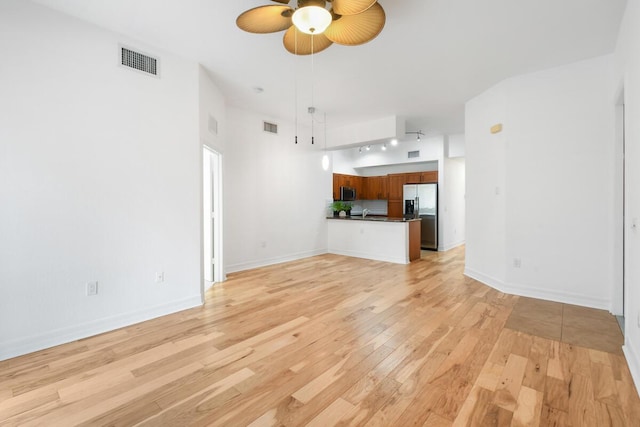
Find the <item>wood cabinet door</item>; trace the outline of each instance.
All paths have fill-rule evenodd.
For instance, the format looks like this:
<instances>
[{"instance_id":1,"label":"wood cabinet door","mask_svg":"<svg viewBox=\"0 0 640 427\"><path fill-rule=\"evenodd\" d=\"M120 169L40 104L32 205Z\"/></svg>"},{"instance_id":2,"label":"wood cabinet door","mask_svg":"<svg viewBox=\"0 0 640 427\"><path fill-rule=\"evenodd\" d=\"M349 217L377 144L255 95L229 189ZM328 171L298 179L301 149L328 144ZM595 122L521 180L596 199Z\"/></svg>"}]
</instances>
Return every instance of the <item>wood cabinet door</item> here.
<instances>
[{"instance_id":1,"label":"wood cabinet door","mask_svg":"<svg viewBox=\"0 0 640 427\"><path fill-rule=\"evenodd\" d=\"M371 177L363 177L363 196L359 199L372 200L388 200L388 176L373 176Z\"/></svg>"},{"instance_id":2,"label":"wood cabinet door","mask_svg":"<svg viewBox=\"0 0 640 427\"><path fill-rule=\"evenodd\" d=\"M339 200L340 198L340 188L342 180L342 175L334 173L333 176L333 197L334 201Z\"/></svg>"},{"instance_id":3,"label":"wood cabinet door","mask_svg":"<svg viewBox=\"0 0 640 427\"><path fill-rule=\"evenodd\" d=\"M370 200L375 200L379 199L380 191L380 177L369 177L367 178L368 182L368 195Z\"/></svg>"},{"instance_id":4,"label":"wood cabinet door","mask_svg":"<svg viewBox=\"0 0 640 427\"><path fill-rule=\"evenodd\" d=\"M400 200L395 201L389 200L388 203L388 209L387 216L391 218L402 218L403 216L402 201Z\"/></svg>"},{"instance_id":5,"label":"wood cabinet door","mask_svg":"<svg viewBox=\"0 0 640 427\"><path fill-rule=\"evenodd\" d=\"M405 183L405 174L392 174L388 175L389 183L389 196L388 200L398 200L398 201L402 200L403 194L403 186Z\"/></svg>"},{"instance_id":6,"label":"wood cabinet door","mask_svg":"<svg viewBox=\"0 0 640 427\"><path fill-rule=\"evenodd\" d=\"M438 171L430 171L428 172L422 172L420 182L423 183L437 183L438 181Z\"/></svg>"},{"instance_id":7,"label":"wood cabinet door","mask_svg":"<svg viewBox=\"0 0 640 427\"><path fill-rule=\"evenodd\" d=\"M382 176L380 177L379 178L379 191L380 195L379 195L378 199L383 200L388 200L389 198L389 180L388 176Z\"/></svg>"},{"instance_id":8,"label":"wood cabinet door","mask_svg":"<svg viewBox=\"0 0 640 427\"><path fill-rule=\"evenodd\" d=\"M405 180L404 184L411 184L420 183L421 181L421 175L420 171L415 173L409 173L405 174Z\"/></svg>"},{"instance_id":9,"label":"wood cabinet door","mask_svg":"<svg viewBox=\"0 0 640 427\"><path fill-rule=\"evenodd\" d=\"M347 175L349 178L350 182L349 186L353 187L356 191L356 199L361 200L363 199L363 184L364 182L363 177L359 176L355 176Z\"/></svg>"},{"instance_id":10,"label":"wood cabinet door","mask_svg":"<svg viewBox=\"0 0 640 427\"><path fill-rule=\"evenodd\" d=\"M362 192L357 195L359 199L364 200L369 200L373 198L371 195L371 181L370 177L362 177Z\"/></svg>"}]
</instances>

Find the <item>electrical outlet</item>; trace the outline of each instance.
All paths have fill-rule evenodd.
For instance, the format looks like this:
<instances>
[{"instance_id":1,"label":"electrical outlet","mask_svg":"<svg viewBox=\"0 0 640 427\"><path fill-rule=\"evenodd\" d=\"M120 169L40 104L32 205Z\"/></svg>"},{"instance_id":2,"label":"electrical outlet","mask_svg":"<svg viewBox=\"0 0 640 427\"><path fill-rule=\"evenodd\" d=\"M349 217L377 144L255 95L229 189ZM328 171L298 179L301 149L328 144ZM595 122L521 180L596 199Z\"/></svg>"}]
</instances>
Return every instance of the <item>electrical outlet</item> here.
<instances>
[{"instance_id":1,"label":"electrical outlet","mask_svg":"<svg viewBox=\"0 0 640 427\"><path fill-rule=\"evenodd\" d=\"M156 272L155 277L155 281L156 283L160 283L164 282L164 272Z\"/></svg>"},{"instance_id":2,"label":"electrical outlet","mask_svg":"<svg viewBox=\"0 0 640 427\"><path fill-rule=\"evenodd\" d=\"M266 248L267 244L266 241L261 241L260 243L260 247L262 248Z\"/></svg>"},{"instance_id":3,"label":"electrical outlet","mask_svg":"<svg viewBox=\"0 0 640 427\"><path fill-rule=\"evenodd\" d=\"M513 260L513 264L515 268L521 268L521 259L519 258L514 258Z\"/></svg>"},{"instance_id":4,"label":"electrical outlet","mask_svg":"<svg viewBox=\"0 0 640 427\"><path fill-rule=\"evenodd\" d=\"M637 318L637 322L639 329L640 327L640 313L639 311Z\"/></svg>"},{"instance_id":5,"label":"electrical outlet","mask_svg":"<svg viewBox=\"0 0 640 427\"><path fill-rule=\"evenodd\" d=\"M93 281L91 282L87 282L86 287L86 295L89 296L93 296L98 294L98 283L97 281Z\"/></svg>"}]
</instances>

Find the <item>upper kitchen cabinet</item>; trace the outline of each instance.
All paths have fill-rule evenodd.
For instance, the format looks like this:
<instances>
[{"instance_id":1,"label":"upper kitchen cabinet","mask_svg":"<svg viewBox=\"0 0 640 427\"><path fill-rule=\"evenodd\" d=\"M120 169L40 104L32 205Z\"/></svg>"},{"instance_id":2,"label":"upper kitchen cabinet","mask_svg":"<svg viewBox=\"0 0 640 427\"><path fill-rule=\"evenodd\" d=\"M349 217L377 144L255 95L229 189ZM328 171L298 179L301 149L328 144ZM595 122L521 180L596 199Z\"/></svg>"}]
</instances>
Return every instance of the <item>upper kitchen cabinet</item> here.
<instances>
[{"instance_id":1,"label":"upper kitchen cabinet","mask_svg":"<svg viewBox=\"0 0 640 427\"><path fill-rule=\"evenodd\" d=\"M373 176L371 177L364 177L363 180L363 196L360 198L367 200L388 200L388 176Z\"/></svg>"},{"instance_id":2,"label":"upper kitchen cabinet","mask_svg":"<svg viewBox=\"0 0 640 427\"><path fill-rule=\"evenodd\" d=\"M361 200L363 192L363 177L351 175L347 175L334 173L333 176L333 196L334 200L340 200L340 187L351 187L355 189L357 198Z\"/></svg>"},{"instance_id":3,"label":"upper kitchen cabinet","mask_svg":"<svg viewBox=\"0 0 640 427\"><path fill-rule=\"evenodd\" d=\"M437 183L438 181L438 171L430 171L428 172L421 172L420 177L420 183Z\"/></svg>"},{"instance_id":4,"label":"upper kitchen cabinet","mask_svg":"<svg viewBox=\"0 0 640 427\"><path fill-rule=\"evenodd\" d=\"M416 173L408 173L404 174L405 176L405 180L404 184L414 184L421 183L421 175L423 175L419 172L414 172Z\"/></svg>"}]
</instances>

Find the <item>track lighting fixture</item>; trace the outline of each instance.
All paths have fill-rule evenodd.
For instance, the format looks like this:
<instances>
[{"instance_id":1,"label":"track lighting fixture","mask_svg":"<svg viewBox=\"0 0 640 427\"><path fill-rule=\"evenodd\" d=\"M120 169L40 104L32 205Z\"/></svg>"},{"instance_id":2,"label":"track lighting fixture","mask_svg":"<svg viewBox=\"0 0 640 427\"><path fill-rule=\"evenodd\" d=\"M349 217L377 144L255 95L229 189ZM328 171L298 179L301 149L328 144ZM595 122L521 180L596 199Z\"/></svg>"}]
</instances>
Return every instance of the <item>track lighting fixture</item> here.
<instances>
[{"instance_id":1,"label":"track lighting fixture","mask_svg":"<svg viewBox=\"0 0 640 427\"><path fill-rule=\"evenodd\" d=\"M397 146L398 144L398 140L396 139L392 139L391 141L391 145L393 146Z\"/></svg>"},{"instance_id":2,"label":"track lighting fixture","mask_svg":"<svg viewBox=\"0 0 640 427\"><path fill-rule=\"evenodd\" d=\"M421 141L421 136L422 136L426 135L420 130L419 131L415 131L405 132L407 134L416 134L416 137L417 141Z\"/></svg>"},{"instance_id":3,"label":"track lighting fixture","mask_svg":"<svg viewBox=\"0 0 640 427\"><path fill-rule=\"evenodd\" d=\"M383 144L381 149L383 150L381 151L386 151L387 147L386 148L386 144Z\"/></svg>"}]
</instances>

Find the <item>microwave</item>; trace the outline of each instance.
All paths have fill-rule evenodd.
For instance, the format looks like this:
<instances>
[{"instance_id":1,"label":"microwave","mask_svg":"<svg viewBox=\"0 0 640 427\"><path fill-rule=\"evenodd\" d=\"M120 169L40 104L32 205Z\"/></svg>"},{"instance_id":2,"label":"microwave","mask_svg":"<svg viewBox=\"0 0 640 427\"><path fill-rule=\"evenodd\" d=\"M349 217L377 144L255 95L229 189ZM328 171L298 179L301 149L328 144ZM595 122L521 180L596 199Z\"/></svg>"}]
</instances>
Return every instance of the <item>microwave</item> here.
<instances>
[{"instance_id":1,"label":"microwave","mask_svg":"<svg viewBox=\"0 0 640 427\"><path fill-rule=\"evenodd\" d=\"M341 186L340 189L340 200L345 201L352 201L356 200L356 192L355 188L343 186Z\"/></svg>"}]
</instances>

